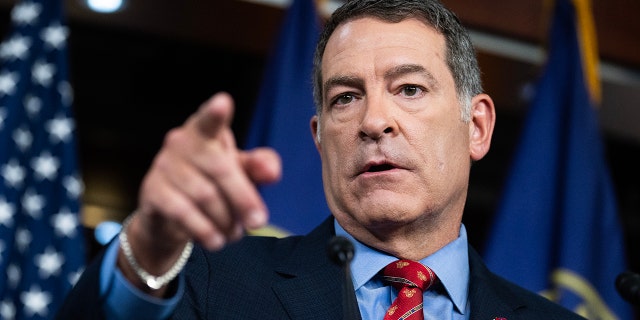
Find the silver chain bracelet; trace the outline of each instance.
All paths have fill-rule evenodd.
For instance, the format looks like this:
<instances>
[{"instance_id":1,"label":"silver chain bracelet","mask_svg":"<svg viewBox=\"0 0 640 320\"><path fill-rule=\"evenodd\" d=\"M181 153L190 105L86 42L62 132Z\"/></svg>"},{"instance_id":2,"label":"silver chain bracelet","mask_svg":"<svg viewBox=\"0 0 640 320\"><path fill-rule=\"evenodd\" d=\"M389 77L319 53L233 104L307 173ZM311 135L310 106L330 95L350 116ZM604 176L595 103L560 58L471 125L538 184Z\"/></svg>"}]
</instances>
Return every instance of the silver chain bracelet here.
<instances>
[{"instance_id":1,"label":"silver chain bracelet","mask_svg":"<svg viewBox=\"0 0 640 320\"><path fill-rule=\"evenodd\" d=\"M189 241L186 245L177 261L174 264L165 274L156 277L150 274L141 267L137 262L133 254L126 232L132 218L136 214L135 212L128 217L127 217L123 223L121 231L119 235L120 247L127 261L136 274L142 281L147 286L151 289L156 290L161 288L175 278L183 268L192 252L193 246L193 242Z\"/></svg>"}]
</instances>

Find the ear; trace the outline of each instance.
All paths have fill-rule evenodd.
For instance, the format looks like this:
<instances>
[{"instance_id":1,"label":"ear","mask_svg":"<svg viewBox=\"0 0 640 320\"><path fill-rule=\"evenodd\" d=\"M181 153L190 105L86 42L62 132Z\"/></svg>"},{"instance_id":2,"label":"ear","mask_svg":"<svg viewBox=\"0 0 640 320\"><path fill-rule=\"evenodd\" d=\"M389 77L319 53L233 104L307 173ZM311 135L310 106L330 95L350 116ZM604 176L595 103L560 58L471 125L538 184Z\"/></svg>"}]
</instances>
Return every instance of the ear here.
<instances>
[{"instance_id":1,"label":"ear","mask_svg":"<svg viewBox=\"0 0 640 320\"><path fill-rule=\"evenodd\" d=\"M469 123L469 144L471 159L475 161L482 159L488 152L490 148L491 140L496 120L495 107L491 97L485 94L479 94L472 99L471 104L471 120Z\"/></svg>"},{"instance_id":2,"label":"ear","mask_svg":"<svg viewBox=\"0 0 640 320\"><path fill-rule=\"evenodd\" d=\"M313 139L316 147L319 152L321 151L320 137L319 128L320 124L319 123L319 119L318 115L315 115L311 118L310 123L310 128Z\"/></svg>"}]
</instances>

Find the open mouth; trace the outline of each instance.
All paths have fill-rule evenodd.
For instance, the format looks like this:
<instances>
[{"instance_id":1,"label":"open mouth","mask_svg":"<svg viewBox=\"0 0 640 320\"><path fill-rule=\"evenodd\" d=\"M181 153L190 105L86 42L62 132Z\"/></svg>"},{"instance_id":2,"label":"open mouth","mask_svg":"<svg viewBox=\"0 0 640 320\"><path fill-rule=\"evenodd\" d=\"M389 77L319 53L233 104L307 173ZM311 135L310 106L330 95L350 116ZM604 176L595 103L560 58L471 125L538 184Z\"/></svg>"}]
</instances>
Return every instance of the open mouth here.
<instances>
[{"instance_id":1,"label":"open mouth","mask_svg":"<svg viewBox=\"0 0 640 320\"><path fill-rule=\"evenodd\" d=\"M366 171L367 172L380 172L394 169L395 168L393 165L387 164L382 164L378 165L373 165L369 167Z\"/></svg>"},{"instance_id":2,"label":"open mouth","mask_svg":"<svg viewBox=\"0 0 640 320\"><path fill-rule=\"evenodd\" d=\"M388 171L396 169L398 169L398 166L397 166L392 163L388 162L384 162L380 161L382 162L371 162L366 165L360 173L362 174L367 173L375 173Z\"/></svg>"}]
</instances>

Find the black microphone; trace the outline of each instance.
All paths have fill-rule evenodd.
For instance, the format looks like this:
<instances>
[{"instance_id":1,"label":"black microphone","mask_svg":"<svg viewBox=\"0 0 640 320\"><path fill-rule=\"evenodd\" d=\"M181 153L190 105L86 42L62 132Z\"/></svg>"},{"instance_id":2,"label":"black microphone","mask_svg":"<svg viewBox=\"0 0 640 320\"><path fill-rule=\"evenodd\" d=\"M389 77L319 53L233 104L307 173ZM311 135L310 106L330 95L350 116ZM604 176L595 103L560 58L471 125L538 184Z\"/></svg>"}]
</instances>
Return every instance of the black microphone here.
<instances>
[{"instance_id":1,"label":"black microphone","mask_svg":"<svg viewBox=\"0 0 640 320\"><path fill-rule=\"evenodd\" d=\"M354 247L350 240L342 236L334 236L329 242L327 248L327 253L329 257L333 262L339 266L343 267L349 265L354 255Z\"/></svg>"},{"instance_id":2,"label":"black microphone","mask_svg":"<svg viewBox=\"0 0 640 320\"><path fill-rule=\"evenodd\" d=\"M329 242L327 248L327 253L330 260L342 268L345 276L343 290L343 319L348 320L359 319L359 311L357 308L357 302L355 299L355 291L353 285L350 268L350 263L353 258L355 249L350 240L342 236L334 236Z\"/></svg>"},{"instance_id":3,"label":"black microphone","mask_svg":"<svg viewBox=\"0 0 640 320\"><path fill-rule=\"evenodd\" d=\"M629 271L625 271L617 276L615 283L616 288L621 297L632 304L640 307L640 275Z\"/></svg>"}]
</instances>

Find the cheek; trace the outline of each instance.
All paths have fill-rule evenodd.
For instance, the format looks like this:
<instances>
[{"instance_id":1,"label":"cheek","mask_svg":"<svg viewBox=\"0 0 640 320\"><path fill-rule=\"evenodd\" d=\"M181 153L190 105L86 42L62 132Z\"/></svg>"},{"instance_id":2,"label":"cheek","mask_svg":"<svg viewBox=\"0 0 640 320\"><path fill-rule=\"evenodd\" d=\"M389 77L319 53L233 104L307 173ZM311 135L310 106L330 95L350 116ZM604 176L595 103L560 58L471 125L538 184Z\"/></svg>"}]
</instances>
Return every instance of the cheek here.
<instances>
[{"instance_id":1,"label":"cheek","mask_svg":"<svg viewBox=\"0 0 640 320\"><path fill-rule=\"evenodd\" d=\"M423 163L428 170L434 171L446 175L450 174L458 169L462 163L468 163L469 156L467 143L468 137L464 134L468 131L460 126L453 126L444 124L428 127L422 126L417 138L418 142L412 143L417 150Z\"/></svg>"},{"instance_id":2,"label":"cheek","mask_svg":"<svg viewBox=\"0 0 640 320\"><path fill-rule=\"evenodd\" d=\"M345 144L340 141L331 140L333 141L326 141L324 145L324 162L326 165L325 169L332 175L330 176L335 176L346 169L352 162L348 156L353 152L348 152L349 148Z\"/></svg>"},{"instance_id":3,"label":"cheek","mask_svg":"<svg viewBox=\"0 0 640 320\"><path fill-rule=\"evenodd\" d=\"M353 129L353 125L350 126L343 123L337 123L332 119L328 119L327 123L325 123L319 136L321 135L321 144L325 159L323 160L328 160L334 164L339 164L340 158L345 156L354 148L353 143L349 138L349 134Z\"/></svg>"},{"instance_id":4,"label":"cheek","mask_svg":"<svg viewBox=\"0 0 640 320\"><path fill-rule=\"evenodd\" d=\"M334 183L340 172L344 170L345 166L347 166L349 162L347 148L340 138L333 133L325 132L322 138L321 146L322 144L322 159L323 171L326 175L326 178L331 178Z\"/></svg>"},{"instance_id":5,"label":"cheek","mask_svg":"<svg viewBox=\"0 0 640 320\"><path fill-rule=\"evenodd\" d=\"M446 179L452 182L463 172L467 172L470 165L470 156L468 146L465 142L469 140L461 135L459 130L456 132L451 132L449 135L442 139L442 143L438 147L438 170L444 174Z\"/></svg>"}]
</instances>

